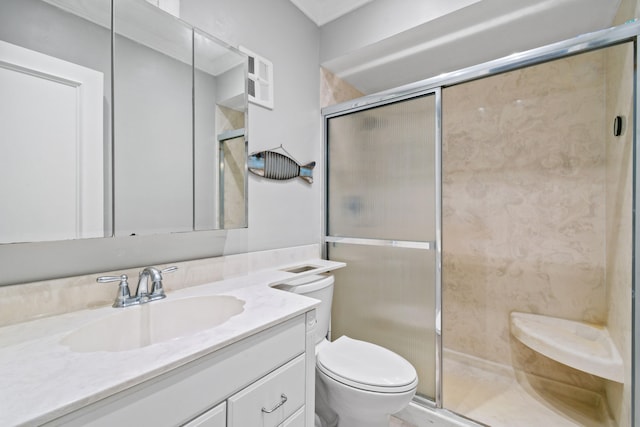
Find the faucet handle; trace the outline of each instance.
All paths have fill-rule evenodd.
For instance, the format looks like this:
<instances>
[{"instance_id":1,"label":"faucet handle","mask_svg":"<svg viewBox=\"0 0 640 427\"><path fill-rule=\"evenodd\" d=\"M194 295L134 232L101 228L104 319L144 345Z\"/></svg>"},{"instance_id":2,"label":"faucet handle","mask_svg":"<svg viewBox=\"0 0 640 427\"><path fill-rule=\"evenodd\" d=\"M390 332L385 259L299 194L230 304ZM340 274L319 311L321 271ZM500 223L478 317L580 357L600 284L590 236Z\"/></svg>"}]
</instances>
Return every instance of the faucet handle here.
<instances>
[{"instance_id":1,"label":"faucet handle","mask_svg":"<svg viewBox=\"0 0 640 427\"><path fill-rule=\"evenodd\" d=\"M173 266L158 270L154 269L157 274L152 280L152 287L150 297L151 300L161 299L166 297L163 287L162 278L162 273L169 273L178 270L178 266Z\"/></svg>"},{"instance_id":2,"label":"faucet handle","mask_svg":"<svg viewBox=\"0 0 640 427\"><path fill-rule=\"evenodd\" d=\"M120 281L118 292L113 304L113 307L119 308L129 306L127 305L132 305L133 301L131 297L128 282L128 276L125 274L118 276L100 276L95 280L99 283L108 283L113 282Z\"/></svg>"}]
</instances>

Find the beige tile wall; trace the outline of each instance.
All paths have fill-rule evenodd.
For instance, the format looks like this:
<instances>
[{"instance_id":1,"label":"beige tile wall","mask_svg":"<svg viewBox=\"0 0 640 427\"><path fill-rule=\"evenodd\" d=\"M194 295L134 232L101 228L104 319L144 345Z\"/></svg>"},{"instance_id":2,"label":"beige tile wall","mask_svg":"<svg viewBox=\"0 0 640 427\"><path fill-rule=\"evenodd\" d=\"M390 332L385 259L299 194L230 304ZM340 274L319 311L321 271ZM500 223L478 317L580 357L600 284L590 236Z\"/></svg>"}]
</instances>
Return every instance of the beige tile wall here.
<instances>
[{"instance_id":1,"label":"beige tile wall","mask_svg":"<svg viewBox=\"0 0 640 427\"><path fill-rule=\"evenodd\" d=\"M631 310L631 285L630 256L622 251L631 244L630 217L621 215L619 224L608 220L608 244L615 248L608 258L607 267L608 298L612 303L609 313L608 322L612 337L620 350L624 360L627 380L624 385L609 382L605 385L610 410L620 427L631 426L631 405L632 377L631 370L632 326L624 320L629 318ZM631 157L628 151L632 150L632 121L632 93L625 88L632 75L629 68L634 56L631 52L618 50L608 56L607 92L611 94L607 104L607 116L622 114L628 118L627 131L620 139L610 137L607 155L607 170L613 172L618 168L617 173L608 173L606 186L617 186L627 188L632 185L631 162L624 159ZM629 20L640 17L640 0L622 0L613 25L620 25ZM631 199L627 197L618 197L615 202L608 202L608 206L621 212L628 212Z\"/></svg>"},{"instance_id":2,"label":"beige tile wall","mask_svg":"<svg viewBox=\"0 0 640 427\"><path fill-rule=\"evenodd\" d=\"M631 396L632 360L631 356L632 342L631 318L632 314L632 195L633 105L633 46L629 44L609 49L605 56L606 69L607 117L611 127L614 116L620 115L626 119L626 129L622 136L615 137L611 131L607 132L606 147L607 241L606 274L608 310L607 324L612 338L623 357L627 382L623 385L613 382L607 382L606 388L610 409L619 426L631 426Z\"/></svg>"},{"instance_id":3,"label":"beige tile wall","mask_svg":"<svg viewBox=\"0 0 640 427\"><path fill-rule=\"evenodd\" d=\"M607 320L607 289L605 285L606 149L603 141L610 124L605 118L604 51L597 51L443 89L443 334L445 347L488 360L524 368L530 372L594 390L603 390L603 380L549 360L515 341L510 334L509 314L512 310L604 324Z\"/></svg>"},{"instance_id":4,"label":"beige tile wall","mask_svg":"<svg viewBox=\"0 0 640 427\"><path fill-rule=\"evenodd\" d=\"M363 93L345 81L334 75L333 73L326 69L321 67L320 72L320 98L321 108L325 107L354 99L363 96Z\"/></svg>"}]
</instances>

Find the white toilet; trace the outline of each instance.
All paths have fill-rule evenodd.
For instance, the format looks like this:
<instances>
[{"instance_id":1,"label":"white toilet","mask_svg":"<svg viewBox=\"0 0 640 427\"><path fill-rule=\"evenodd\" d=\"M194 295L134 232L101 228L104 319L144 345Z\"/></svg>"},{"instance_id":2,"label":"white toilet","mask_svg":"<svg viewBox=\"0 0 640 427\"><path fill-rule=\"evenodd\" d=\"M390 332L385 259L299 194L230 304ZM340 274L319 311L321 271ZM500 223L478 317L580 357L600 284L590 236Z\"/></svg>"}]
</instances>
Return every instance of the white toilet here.
<instances>
[{"instance_id":1,"label":"white toilet","mask_svg":"<svg viewBox=\"0 0 640 427\"><path fill-rule=\"evenodd\" d=\"M320 300L322 304L317 309L316 346L316 427L389 427L389 415L397 412L408 405L416 391L418 381L415 369L407 360L389 350L374 344L343 336L330 343L326 338L329 328L334 279L333 275L323 274L305 277L289 283L277 285L277 288L300 294Z\"/></svg>"}]
</instances>

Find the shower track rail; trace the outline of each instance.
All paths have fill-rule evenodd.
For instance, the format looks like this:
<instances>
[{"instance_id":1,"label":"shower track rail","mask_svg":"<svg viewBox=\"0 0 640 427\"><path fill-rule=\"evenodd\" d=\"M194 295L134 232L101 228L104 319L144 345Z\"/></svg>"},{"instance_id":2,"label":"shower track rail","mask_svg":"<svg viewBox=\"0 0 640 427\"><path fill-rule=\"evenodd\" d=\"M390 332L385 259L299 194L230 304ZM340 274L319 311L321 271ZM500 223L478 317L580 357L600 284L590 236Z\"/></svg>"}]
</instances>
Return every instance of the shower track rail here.
<instances>
[{"instance_id":1,"label":"shower track rail","mask_svg":"<svg viewBox=\"0 0 640 427\"><path fill-rule=\"evenodd\" d=\"M414 249L435 250L436 246L435 241L413 241L395 240L377 239L359 238L347 237L325 236L325 243L336 243L373 246L393 247Z\"/></svg>"}]
</instances>

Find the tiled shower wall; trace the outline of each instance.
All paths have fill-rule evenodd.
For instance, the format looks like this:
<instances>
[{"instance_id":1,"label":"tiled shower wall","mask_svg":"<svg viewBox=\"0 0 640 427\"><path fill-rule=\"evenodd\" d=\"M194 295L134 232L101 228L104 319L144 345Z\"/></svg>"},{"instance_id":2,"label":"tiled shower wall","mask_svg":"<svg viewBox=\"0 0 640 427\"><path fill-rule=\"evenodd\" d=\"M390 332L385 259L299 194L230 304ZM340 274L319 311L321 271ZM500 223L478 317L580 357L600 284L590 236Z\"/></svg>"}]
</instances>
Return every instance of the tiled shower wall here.
<instances>
[{"instance_id":1,"label":"tiled shower wall","mask_svg":"<svg viewBox=\"0 0 640 427\"><path fill-rule=\"evenodd\" d=\"M627 47L616 47L614 52L596 51L443 89L443 339L446 348L488 360L513 366L531 373L600 392L607 388L610 407L623 426L628 418L628 387L614 385L546 358L519 343L510 335L509 312L520 311L609 325L629 367L629 343L624 342L630 334L630 255L629 207L630 177L620 175L621 155L631 144L617 141L615 149L610 149L611 115L604 113L611 96L606 77L614 72L608 62L615 56L628 63ZM630 107L628 86L621 104ZM614 230L618 238L611 239Z\"/></svg>"},{"instance_id":2,"label":"tiled shower wall","mask_svg":"<svg viewBox=\"0 0 640 427\"><path fill-rule=\"evenodd\" d=\"M351 100L363 96L363 93L345 81L341 79L328 70L321 67L320 70L320 103L322 108Z\"/></svg>"},{"instance_id":3,"label":"tiled shower wall","mask_svg":"<svg viewBox=\"0 0 640 427\"><path fill-rule=\"evenodd\" d=\"M614 136L611 131L607 131L606 146L607 241L606 276L608 309L607 324L611 336L624 359L626 383L624 385L609 381L605 384L610 411L620 426L627 426L631 417L632 363L631 359L632 339L631 318L632 314L631 299L632 269L632 206L633 104L633 82L634 58L632 46L628 44L623 48L608 49L605 55L606 73L607 112L608 124L612 126L613 117L620 115L625 120L625 132L619 137Z\"/></svg>"}]
</instances>

